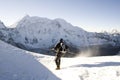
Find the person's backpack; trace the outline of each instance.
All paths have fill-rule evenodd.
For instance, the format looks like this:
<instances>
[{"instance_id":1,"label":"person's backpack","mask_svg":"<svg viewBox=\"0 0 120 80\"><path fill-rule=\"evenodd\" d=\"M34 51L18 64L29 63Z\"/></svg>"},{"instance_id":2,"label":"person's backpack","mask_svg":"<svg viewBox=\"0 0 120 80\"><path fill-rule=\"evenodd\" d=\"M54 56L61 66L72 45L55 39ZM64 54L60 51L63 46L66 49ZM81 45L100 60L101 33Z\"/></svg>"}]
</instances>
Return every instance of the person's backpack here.
<instances>
[{"instance_id":1,"label":"person's backpack","mask_svg":"<svg viewBox=\"0 0 120 80\"><path fill-rule=\"evenodd\" d=\"M63 43L61 43L60 46L60 51L64 54L67 52L66 47L67 46Z\"/></svg>"}]
</instances>

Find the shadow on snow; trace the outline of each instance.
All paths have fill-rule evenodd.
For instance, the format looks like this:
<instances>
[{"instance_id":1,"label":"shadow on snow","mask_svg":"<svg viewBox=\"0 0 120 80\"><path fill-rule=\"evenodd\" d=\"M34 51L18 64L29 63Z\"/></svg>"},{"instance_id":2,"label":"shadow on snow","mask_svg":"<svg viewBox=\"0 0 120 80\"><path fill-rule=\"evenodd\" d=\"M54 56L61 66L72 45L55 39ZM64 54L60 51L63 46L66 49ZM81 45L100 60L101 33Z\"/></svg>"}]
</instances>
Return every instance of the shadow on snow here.
<instances>
[{"instance_id":1,"label":"shadow on snow","mask_svg":"<svg viewBox=\"0 0 120 80\"><path fill-rule=\"evenodd\" d=\"M120 62L97 62L99 63L91 64L81 64L70 66L70 68L79 67L90 67L88 68L97 67L102 67L115 66L120 66Z\"/></svg>"}]
</instances>

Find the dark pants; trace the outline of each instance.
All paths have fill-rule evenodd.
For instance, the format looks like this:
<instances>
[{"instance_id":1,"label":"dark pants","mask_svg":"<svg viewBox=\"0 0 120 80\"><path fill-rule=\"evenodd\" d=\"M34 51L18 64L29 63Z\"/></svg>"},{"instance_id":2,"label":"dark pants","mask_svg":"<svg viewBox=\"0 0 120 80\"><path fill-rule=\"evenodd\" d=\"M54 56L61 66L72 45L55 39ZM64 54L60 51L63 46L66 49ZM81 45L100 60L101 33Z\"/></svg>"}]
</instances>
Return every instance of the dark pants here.
<instances>
[{"instance_id":1,"label":"dark pants","mask_svg":"<svg viewBox=\"0 0 120 80\"><path fill-rule=\"evenodd\" d=\"M60 68L61 58L61 53L59 53L61 52L57 53L55 60L55 61L57 68Z\"/></svg>"}]
</instances>

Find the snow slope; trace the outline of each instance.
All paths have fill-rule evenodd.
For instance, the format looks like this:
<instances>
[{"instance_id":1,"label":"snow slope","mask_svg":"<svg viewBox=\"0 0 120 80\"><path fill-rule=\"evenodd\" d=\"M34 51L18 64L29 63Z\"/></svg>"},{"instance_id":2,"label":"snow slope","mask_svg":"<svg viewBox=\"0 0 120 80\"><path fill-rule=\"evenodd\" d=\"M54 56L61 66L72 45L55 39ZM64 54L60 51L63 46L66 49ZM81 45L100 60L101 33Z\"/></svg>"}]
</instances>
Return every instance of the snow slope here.
<instances>
[{"instance_id":1,"label":"snow slope","mask_svg":"<svg viewBox=\"0 0 120 80\"><path fill-rule=\"evenodd\" d=\"M50 71L44 66L33 57L35 56L33 56L28 53L26 52L28 51L21 50L7 44L1 41L0 42L0 80L61 80L58 78Z\"/></svg>"},{"instance_id":2,"label":"snow slope","mask_svg":"<svg viewBox=\"0 0 120 80\"><path fill-rule=\"evenodd\" d=\"M96 57L84 57L66 58L62 58L61 66L61 70L55 70L54 56L50 56L39 54L18 49L5 43L1 41L0 42L0 80L120 80L120 56L116 56Z\"/></svg>"}]
</instances>

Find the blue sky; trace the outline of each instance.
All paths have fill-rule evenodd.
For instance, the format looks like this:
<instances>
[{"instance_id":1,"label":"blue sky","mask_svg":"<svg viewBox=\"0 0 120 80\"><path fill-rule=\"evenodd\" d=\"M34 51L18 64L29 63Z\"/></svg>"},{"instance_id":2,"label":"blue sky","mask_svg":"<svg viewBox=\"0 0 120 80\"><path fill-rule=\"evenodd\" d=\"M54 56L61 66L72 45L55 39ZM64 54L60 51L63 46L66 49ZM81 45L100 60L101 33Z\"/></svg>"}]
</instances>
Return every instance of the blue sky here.
<instances>
[{"instance_id":1,"label":"blue sky","mask_svg":"<svg viewBox=\"0 0 120 80\"><path fill-rule=\"evenodd\" d=\"M23 17L28 14L28 15L33 16L46 17L51 19L60 18L64 19L68 22L75 26L78 26L88 31L93 32L99 32L104 30L109 31L113 30L111 29L118 29L116 30L120 31L120 0L0 0L0 20L4 22L4 24L8 26L11 25Z\"/></svg>"}]
</instances>

